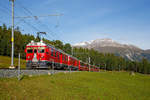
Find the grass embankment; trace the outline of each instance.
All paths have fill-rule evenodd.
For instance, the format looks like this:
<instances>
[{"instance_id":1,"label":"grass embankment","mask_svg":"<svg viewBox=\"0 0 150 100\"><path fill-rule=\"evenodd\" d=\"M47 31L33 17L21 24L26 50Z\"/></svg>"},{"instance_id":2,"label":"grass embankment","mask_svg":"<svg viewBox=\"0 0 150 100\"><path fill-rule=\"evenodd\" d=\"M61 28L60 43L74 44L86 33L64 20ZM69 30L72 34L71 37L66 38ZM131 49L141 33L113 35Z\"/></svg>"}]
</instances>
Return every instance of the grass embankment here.
<instances>
[{"instance_id":1,"label":"grass embankment","mask_svg":"<svg viewBox=\"0 0 150 100\"><path fill-rule=\"evenodd\" d=\"M9 67L11 64L11 57L4 56L0 56L0 68L9 68ZM21 68L25 68L26 64L26 60L25 59L21 59L20 64L21 62ZM14 58L14 65L17 66L18 66L18 58Z\"/></svg>"},{"instance_id":2,"label":"grass embankment","mask_svg":"<svg viewBox=\"0 0 150 100\"><path fill-rule=\"evenodd\" d=\"M0 79L0 100L150 100L150 94L149 96L150 90L150 76L147 75L137 74L134 76L129 75L129 73L125 72L76 72L74 73L69 74L71 73L64 74L66 73L61 73L49 76L47 75L28 77L24 77L21 81L17 81L17 79L15 78Z\"/></svg>"}]
</instances>

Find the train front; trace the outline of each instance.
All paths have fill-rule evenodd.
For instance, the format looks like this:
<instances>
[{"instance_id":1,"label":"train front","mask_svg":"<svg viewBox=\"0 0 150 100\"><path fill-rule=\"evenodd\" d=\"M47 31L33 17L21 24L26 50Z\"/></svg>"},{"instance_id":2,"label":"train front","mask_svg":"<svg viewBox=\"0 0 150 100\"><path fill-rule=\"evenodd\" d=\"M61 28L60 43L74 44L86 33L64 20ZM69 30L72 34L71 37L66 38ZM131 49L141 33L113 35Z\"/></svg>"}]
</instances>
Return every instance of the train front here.
<instances>
[{"instance_id":1,"label":"train front","mask_svg":"<svg viewBox=\"0 0 150 100\"><path fill-rule=\"evenodd\" d=\"M32 41L28 44L27 45L25 50L26 54L26 67L27 69L36 68L46 68L47 67L46 56L46 52L45 54L46 50L46 44L42 42L43 41L37 42Z\"/></svg>"}]
</instances>

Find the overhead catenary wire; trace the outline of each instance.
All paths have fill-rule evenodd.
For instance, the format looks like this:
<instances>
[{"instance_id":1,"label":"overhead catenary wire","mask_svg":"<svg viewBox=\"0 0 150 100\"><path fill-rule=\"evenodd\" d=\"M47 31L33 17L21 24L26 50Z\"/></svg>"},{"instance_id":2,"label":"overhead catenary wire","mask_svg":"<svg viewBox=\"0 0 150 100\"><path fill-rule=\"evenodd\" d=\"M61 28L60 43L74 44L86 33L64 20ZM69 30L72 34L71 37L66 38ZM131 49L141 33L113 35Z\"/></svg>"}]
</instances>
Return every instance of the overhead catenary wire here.
<instances>
[{"instance_id":1,"label":"overhead catenary wire","mask_svg":"<svg viewBox=\"0 0 150 100\"><path fill-rule=\"evenodd\" d=\"M31 24L23 20L23 22L31 27L32 27L32 29L36 30L38 33L40 30ZM49 36L49 38L53 39L52 38L52 37Z\"/></svg>"},{"instance_id":2,"label":"overhead catenary wire","mask_svg":"<svg viewBox=\"0 0 150 100\"><path fill-rule=\"evenodd\" d=\"M33 13L19 2L18 1L19 4L18 5L26 11L25 13L31 16L23 17L15 17L18 18L33 18L31 17L35 18L38 23L37 24L41 27L42 26L43 28L43 26L48 29L48 31L50 32L46 32L48 33L51 32L50 33L52 36L53 37L57 38L61 38L61 37L57 35L57 34L50 30L52 29L48 28L50 27L48 26L47 25L42 23L38 18L39 17L53 16L58 16L56 17L64 15L62 14L57 14L45 15L37 16L33 15ZM61 39L64 43L66 42L62 39ZM57 28L58 26L58 21L57 23ZM51 36L49 34L46 35Z\"/></svg>"},{"instance_id":3,"label":"overhead catenary wire","mask_svg":"<svg viewBox=\"0 0 150 100\"><path fill-rule=\"evenodd\" d=\"M0 6L1 11L0 9L0 11L4 12L6 15L5 17L11 17L11 11L8 7L1 5ZM15 13L14 11L15 15L17 15L16 12ZM14 25L15 26L18 24ZM3 16L2 18L4 18Z\"/></svg>"},{"instance_id":4,"label":"overhead catenary wire","mask_svg":"<svg viewBox=\"0 0 150 100\"><path fill-rule=\"evenodd\" d=\"M6 16L11 16L11 10L8 7L1 5L0 8L2 8L2 10L1 11L4 12L5 14L7 14ZM32 29L37 30L37 28L35 28L36 27L31 24L32 24L25 21L24 19L21 19L21 21L23 21L24 23L27 24L28 26L32 26L30 28L32 28ZM19 22L18 22L14 25L14 28L16 25L19 24L20 21L20 19ZM16 12L13 13L17 16L19 15ZM15 19L16 21L17 19ZM5 23L5 22L4 23ZM33 28L34 27L34 28Z\"/></svg>"},{"instance_id":5,"label":"overhead catenary wire","mask_svg":"<svg viewBox=\"0 0 150 100\"><path fill-rule=\"evenodd\" d=\"M44 24L38 19L36 19L36 23L38 23L35 25L32 24L34 23L29 22L22 18L20 18L20 19L15 17L15 20L16 22L14 26L15 26L25 23L24 24L28 25L26 26L36 31L41 31L41 27L45 26L43 27L48 29L48 32L46 32L50 34L47 34L48 38L52 40L54 40L58 38L60 38L62 42L63 40L64 44L66 42L62 39L61 38L61 37L57 35L59 34L57 34L52 31L51 30L48 25ZM21 6L24 10L23 11L24 13L29 15L30 17L31 15L34 16L32 12L25 7L20 3L18 4L15 2L15 5L19 5L20 6L21 4ZM3 12L7 14L9 16L11 16L11 10L8 8L4 6L0 6L1 7ZM18 13L14 12L15 15L18 16ZM55 15L64 15L62 14L54 14L55 17ZM41 15L44 17L46 17L46 15ZM36 34L37 33L33 33L35 37ZM3 23L2 20L1 23ZM37 26L37 24L38 25L38 29ZM52 15L49 16L54 16ZM58 26L58 21L57 24ZM22 21L23 23L21 23Z\"/></svg>"},{"instance_id":6,"label":"overhead catenary wire","mask_svg":"<svg viewBox=\"0 0 150 100\"><path fill-rule=\"evenodd\" d=\"M37 17L36 15L36 21L38 26L39 24L40 28L44 26L46 26L46 28L52 33L50 34L54 36L52 37L55 37L55 33L54 35L53 32L48 28L49 27L44 24L42 24L42 23ZM31 18L32 16L35 17L32 12L25 7L19 2L19 6L24 9L24 13L28 14L28 16L29 14ZM22 18L26 18L24 17L19 17ZM48 31L47 33L49 33Z\"/></svg>"},{"instance_id":7,"label":"overhead catenary wire","mask_svg":"<svg viewBox=\"0 0 150 100\"><path fill-rule=\"evenodd\" d=\"M38 17L42 17L53 16L62 16L64 14L52 14L50 15L44 15L34 16L36 15L32 16L18 16L14 18L33 18L38 19Z\"/></svg>"},{"instance_id":8,"label":"overhead catenary wire","mask_svg":"<svg viewBox=\"0 0 150 100\"><path fill-rule=\"evenodd\" d=\"M6 7L2 5L0 5L0 7L1 11L9 15L10 18L11 16L11 12L10 14L11 10Z\"/></svg>"},{"instance_id":9,"label":"overhead catenary wire","mask_svg":"<svg viewBox=\"0 0 150 100\"><path fill-rule=\"evenodd\" d=\"M27 26L31 26L29 27L35 30L37 30L39 29L35 27L35 26L28 22L23 19L21 19L13 26L17 26L22 20L26 25L27 23ZM2 5L0 7L2 10L1 11L5 13L6 14L8 14L5 16L11 16L11 10L8 8ZM13 13L17 16L19 15L15 12ZM15 20L17 20L16 18ZM4 23L5 23L5 22L4 21Z\"/></svg>"},{"instance_id":10,"label":"overhead catenary wire","mask_svg":"<svg viewBox=\"0 0 150 100\"><path fill-rule=\"evenodd\" d=\"M1 15L5 15L5 17L3 16L1 16L1 20L3 20L3 21L0 22L0 23L4 23L2 24L6 23L7 20L4 20L5 19L3 18L10 17L11 19L11 12L10 14L11 10L6 7L2 5L0 5L0 12L2 12ZM8 22L7 21L7 23L8 23ZM9 22L9 24L10 24L10 23Z\"/></svg>"},{"instance_id":11,"label":"overhead catenary wire","mask_svg":"<svg viewBox=\"0 0 150 100\"><path fill-rule=\"evenodd\" d=\"M26 24L29 28L31 28L36 31L41 31L36 27L34 26L36 25L31 24L31 23L24 20L25 19L21 19L13 26L17 26L21 21ZM6 14L8 14L5 16L11 16L11 10L8 8L2 5L0 7L1 8L3 9L1 11L5 13ZM15 12L13 13L17 16L19 15ZM33 33L35 37L36 34L37 33ZM2 22L2 20L0 23L4 23L6 22ZM50 36L48 37L52 39ZM15 20L17 20L16 18Z\"/></svg>"}]
</instances>

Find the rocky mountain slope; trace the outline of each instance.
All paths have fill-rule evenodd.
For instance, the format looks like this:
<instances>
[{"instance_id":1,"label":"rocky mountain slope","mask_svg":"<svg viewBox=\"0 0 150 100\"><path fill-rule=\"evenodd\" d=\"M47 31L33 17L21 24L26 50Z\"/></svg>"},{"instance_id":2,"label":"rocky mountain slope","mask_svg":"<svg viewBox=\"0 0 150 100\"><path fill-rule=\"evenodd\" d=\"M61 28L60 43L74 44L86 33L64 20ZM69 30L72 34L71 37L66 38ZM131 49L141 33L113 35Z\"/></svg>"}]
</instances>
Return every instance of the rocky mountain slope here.
<instances>
[{"instance_id":1,"label":"rocky mountain slope","mask_svg":"<svg viewBox=\"0 0 150 100\"><path fill-rule=\"evenodd\" d=\"M136 46L127 44L122 44L115 41L111 39L107 38L103 39L98 39L86 42L77 43L72 46L75 47L80 47L92 49L92 48L100 52L105 53L113 53L119 56L121 56L127 59L135 61L135 60L139 60L138 61L142 59L143 57L149 60L150 60L150 50L143 50Z\"/></svg>"}]
</instances>

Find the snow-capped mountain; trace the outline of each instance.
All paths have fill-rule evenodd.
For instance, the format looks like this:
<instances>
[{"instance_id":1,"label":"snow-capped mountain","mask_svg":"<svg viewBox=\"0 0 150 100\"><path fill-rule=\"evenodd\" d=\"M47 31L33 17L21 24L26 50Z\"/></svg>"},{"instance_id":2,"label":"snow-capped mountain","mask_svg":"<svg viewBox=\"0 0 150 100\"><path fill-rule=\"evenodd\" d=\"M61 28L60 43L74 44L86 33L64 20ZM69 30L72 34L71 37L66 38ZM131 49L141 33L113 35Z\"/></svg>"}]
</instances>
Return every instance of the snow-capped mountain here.
<instances>
[{"instance_id":1,"label":"snow-capped mountain","mask_svg":"<svg viewBox=\"0 0 150 100\"><path fill-rule=\"evenodd\" d=\"M150 61L150 55L149 50L143 50L136 46L129 44L122 44L111 39L107 38L103 39L98 39L85 42L77 43L72 46L75 47L80 47L92 49L92 48L100 52L107 53L114 53L119 56L121 56L127 59L132 60L141 60L143 57L149 59Z\"/></svg>"},{"instance_id":2,"label":"snow-capped mountain","mask_svg":"<svg viewBox=\"0 0 150 100\"><path fill-rule=\"evenodd\" d=\"M86 46L92 43L94 40L90 40L92 41L83 42L77 43L72 46Z\"/></svg>"}]
</instances>

